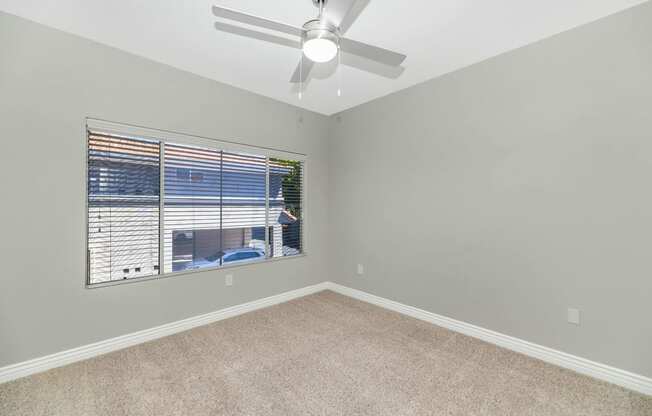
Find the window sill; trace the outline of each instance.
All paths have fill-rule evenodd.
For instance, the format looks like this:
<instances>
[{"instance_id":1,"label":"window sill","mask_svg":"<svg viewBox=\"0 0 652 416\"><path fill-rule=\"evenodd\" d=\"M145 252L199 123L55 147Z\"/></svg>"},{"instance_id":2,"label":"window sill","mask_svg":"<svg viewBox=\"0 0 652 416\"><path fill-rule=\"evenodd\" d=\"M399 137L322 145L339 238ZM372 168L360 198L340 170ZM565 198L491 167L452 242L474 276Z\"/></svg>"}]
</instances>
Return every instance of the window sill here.
<instances>
[{"instance_id":1,"label":"window sill","mask_svg":"<svg viewBox=\"0 0 652 416\"><path fill-rule=\"evenodd\" d=\"M138 278L118 280L104 282L92 284L85 284L86 289L94 289L125 284L136 283L163 279L180 276L196 274L211 271L217 271L233 269L271 263L288 260L307 257L307 253L302 253L296 255L290 256L269 258L262 260L245 263L229 265L225 265L216 267L210 267L199 269L174 272Z\"/></svg>"}]
</instances>

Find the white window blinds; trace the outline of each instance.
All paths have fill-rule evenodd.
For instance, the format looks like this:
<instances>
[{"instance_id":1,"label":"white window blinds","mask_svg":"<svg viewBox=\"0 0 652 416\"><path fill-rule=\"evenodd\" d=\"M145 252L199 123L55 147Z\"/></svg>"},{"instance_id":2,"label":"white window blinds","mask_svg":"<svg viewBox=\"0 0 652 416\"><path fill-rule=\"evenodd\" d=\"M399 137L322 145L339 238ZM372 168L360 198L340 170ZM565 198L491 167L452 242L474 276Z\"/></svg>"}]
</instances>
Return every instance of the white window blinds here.
<instances>
[{"instance_id":1,"label":"white window blinds","mask_svg":"<svg viewBox=\"0 0 652 416\"><path fill-rule=\"evenodd\" d=\"M182 144L172 141L146 139L88 130L88 283L92 284L150 276L159 274L159 258L162 263L162 274L225 266L301 254L303 237L303 161L280 159L247 152L236 152L219 149L219 142L213 147Z\"/></svg>"},{"instance_id":2,"label":"white window blinds","mask_svg":"<svg viewBox=\"0 0 652 416\"><path fill-rule=\"evenodd\" d=\"M89 134L88 141L88 261L89 274L92 283L135 278L158 274L159 262L159 143L103 134Z\"/></svg>"},{"instance_id":3,"label":"white window blinds","mask_svg":"<svg viewBox=\"0 0 652 416\"><path fill-rule=\"evenodd\" d=\"M303 196L302 192L303 176L302 162L293 160L269 158L269 211L271 219L280 224L280 227L274 228L272 241L275 243L272 248L278 256L290 256L302 253L302 225L303 219L302 204Z\"/></svg>"}]
</instances>

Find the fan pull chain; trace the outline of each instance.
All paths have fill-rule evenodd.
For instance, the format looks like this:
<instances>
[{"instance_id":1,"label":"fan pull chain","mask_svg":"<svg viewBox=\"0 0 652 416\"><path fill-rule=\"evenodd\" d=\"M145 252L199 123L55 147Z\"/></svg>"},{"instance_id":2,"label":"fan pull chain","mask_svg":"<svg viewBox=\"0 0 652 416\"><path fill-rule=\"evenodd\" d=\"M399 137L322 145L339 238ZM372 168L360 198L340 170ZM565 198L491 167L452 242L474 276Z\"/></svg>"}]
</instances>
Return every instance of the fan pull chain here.
<instances>
[{"instance_id":1,"label":"fan pull chain","mask_svg":"<svg viewBox=\"0 0 652 416\"><path fill-rule=\"evenodd\" d=\"M300 80L299 85L298 99L300 100L302 99L303 85L303 77L302 79L303 73L303 62L304 58L303 55L303 51L300 58L299 73L300 71L299 76ZM302 51L303 49L303 38L302 40Z\"/></svg>"},{"instance_id":2,"label":"fan pull chain","mask_svg":"<svg viewBox=\"0 0 652 416\"><path fill-rule=\"evenodd\" d=\"M341 97L342 76L341 71L342 71L341 66L341 49L338 41L338 63L337 70L338 82L337 97Z\"/></svg>"}]
</instances>

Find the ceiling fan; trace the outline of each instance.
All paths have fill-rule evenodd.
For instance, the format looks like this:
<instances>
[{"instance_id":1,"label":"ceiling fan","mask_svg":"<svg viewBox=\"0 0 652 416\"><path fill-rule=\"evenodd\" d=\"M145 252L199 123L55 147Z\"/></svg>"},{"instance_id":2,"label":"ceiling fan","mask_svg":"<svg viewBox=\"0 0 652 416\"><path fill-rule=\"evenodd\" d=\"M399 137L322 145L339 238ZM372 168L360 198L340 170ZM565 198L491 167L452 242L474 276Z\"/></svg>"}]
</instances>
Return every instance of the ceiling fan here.
<instances>
[{"instance_id":1,"label":"ceiling fan","mask_svg":"<svg viewBox=\"0 0 652 416\"><path fill-rule=\"evenodd\" d=\"M212 6L213 14L217 17L297 37L298 41L264 34L239 27L216 22L215 27L220 30L301 49L303 53L299 63L290 80L293 83L300 83L306 80L315 64L329 62L337 56L341 58L344 53L344 64L394 78L402 72L401 64L405 60L406 55L343 37L344 33L349 29L370 0L310 0L320 10L317 18L308 20L301 28L218 6Z\"/></svg>"}]
</instances>

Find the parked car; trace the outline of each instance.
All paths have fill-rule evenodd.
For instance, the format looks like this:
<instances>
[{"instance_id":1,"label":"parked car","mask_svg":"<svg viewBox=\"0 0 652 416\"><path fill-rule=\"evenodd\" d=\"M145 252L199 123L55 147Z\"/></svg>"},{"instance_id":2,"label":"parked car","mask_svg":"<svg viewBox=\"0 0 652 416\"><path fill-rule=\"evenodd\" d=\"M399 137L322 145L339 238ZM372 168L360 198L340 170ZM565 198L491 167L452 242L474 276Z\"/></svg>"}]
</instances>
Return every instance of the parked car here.
<instances>
[{"instance_id":1,"label":"parked car","mask_svg":"<svg viewBox=\"0 0 652 416\"><path fill-rule=\"evenodd\" d=\"M265 257L265 253L263 250L252 248L244 248L238 249L226 250L222 256L223 264L231 264L241 262L249 261L258 259L262 259Z\"/></svg>"},{"instance_id":2,"label":"parked car","mask_svg":"<svg viewBox=\"0 0 652 416\"><path fill-rule=\"evenodd\" d=\"M263 250L254 248L240 248L234 249L225 250L221 256L217 253L207 257L193 261L184 268L187 269L196 269L212 267L216 267L220 265L220 258L222 258L222 264L234 264L253 261L265 258L265 253Z\"/></svg>"}]
</instances>

